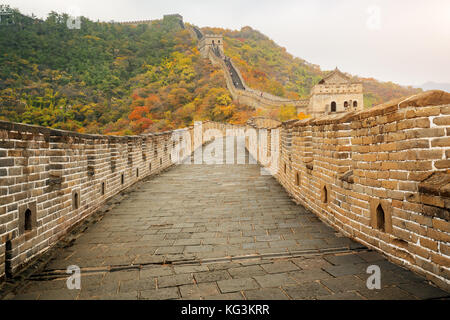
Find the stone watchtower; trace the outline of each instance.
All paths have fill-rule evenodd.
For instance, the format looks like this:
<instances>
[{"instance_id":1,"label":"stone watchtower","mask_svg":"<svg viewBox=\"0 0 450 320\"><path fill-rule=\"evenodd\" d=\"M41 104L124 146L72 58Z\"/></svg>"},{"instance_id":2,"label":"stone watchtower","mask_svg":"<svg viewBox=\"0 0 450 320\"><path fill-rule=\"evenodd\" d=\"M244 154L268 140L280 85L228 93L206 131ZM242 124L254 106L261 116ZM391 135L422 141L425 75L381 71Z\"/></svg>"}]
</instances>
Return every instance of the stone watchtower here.
<instances>
[{"instance_id":1,"label":"stone watchtower","mask_svg":"<svg viewBox=\"0 0 450 320\"><path fill-rule=\"evenodd\" d=\"M319 116L324 114L328 114L353 111L363 109L363 87L361 82L352 81L351 79L336 68L336 69L325 77L316 85L312 89L308 109L309 113L313 116Z\"/></svg>"},{"instance_id":2,"label":"stone watchtower","mask_svg":"<svg viewBox=\"0 0 450 320\"><path fill-rule=\"evenodd\" d=\"M209 34L205 34L201 39L198 46L202 57L207 59L209 50L220 50L220 52L223 52L223 36L221 35Z\"/></svg>"}]
</instances>

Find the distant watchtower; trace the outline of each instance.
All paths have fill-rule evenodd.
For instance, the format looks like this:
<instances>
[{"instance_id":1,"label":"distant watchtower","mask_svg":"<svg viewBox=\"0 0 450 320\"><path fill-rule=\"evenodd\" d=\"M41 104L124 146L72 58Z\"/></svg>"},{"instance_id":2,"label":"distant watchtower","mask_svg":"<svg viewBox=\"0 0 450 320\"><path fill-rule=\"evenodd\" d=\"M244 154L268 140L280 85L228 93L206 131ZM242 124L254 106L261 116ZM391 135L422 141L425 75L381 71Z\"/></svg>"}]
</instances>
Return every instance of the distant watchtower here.
<instances>
[{"instance_id":1,"label":"distant watchtower","mask_svg":"<svg viewBox=\"0 0 450 320\"><path fill-rule=\"evenodd\" d=\"M361 82L355 82L336 68L336 69L325 77L316 85L312 88L310 100L308 108L308 112L312 115L321 116L319 115L363 110L363 87Z\"/></svg>"},{"instance_id":2,"label":"distant watchtower","mask_svg":"<svg viewBox=\"0 0 450 320\"><path fill-rule=\"evenodd\" d=\"M163 15L163 20L176 20L182 29L186 29L185 28L183 20L183 17L179 14L165 14L167 15Z\"/></svg>"},{"instance_id":3,"label":"distant watchtower","mask_svg":"<svg viewBox=\"0 0 450 320\"><path fill-rule=\"evenodd\" d=\"M209 50L217 50L217 49L221 52L223 52L223 35L207 34L203 36L203 37L200 41L198 46L202 57L207 59Z\"/></svg>"}]
</instances>

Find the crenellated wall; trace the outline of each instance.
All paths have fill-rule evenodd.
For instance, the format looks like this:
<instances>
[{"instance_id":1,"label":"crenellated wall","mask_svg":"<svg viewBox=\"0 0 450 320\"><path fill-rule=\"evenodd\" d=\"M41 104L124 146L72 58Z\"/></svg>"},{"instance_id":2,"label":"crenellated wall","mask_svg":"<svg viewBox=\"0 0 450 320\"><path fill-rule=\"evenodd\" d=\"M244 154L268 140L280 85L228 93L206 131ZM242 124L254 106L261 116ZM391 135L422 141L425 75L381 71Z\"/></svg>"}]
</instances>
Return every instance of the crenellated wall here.
<instances>
[{"instance_id":1,"label":"crenellated wall","mask_svg":"<svg viewBox=\"0 0 450 320\"><path fill-rule=\"evenodd\" d=\"M278 97L265 92L255 90L247 86L239 70L230 59L230 62L241 82L245 88L245 90L238 89L233 85L233 81L226 65L223 59L216 56L213 51L208 49L204 53L209 59L213 65L219 66L223 70L228 89L233 99L241 103L257 108L265 108L272 109L278 107L290 105L295 106L299 112L302 111L306 113L309 102L309 99L295 100Z\"/></svg>"},{"instance_id":2,"label":"crenellated wall","mask_svg":"<svg viewBox=\"0 0 450 320\"><path fill-rule=\"evenodd\" d=\"M445 289L450 291L450 94L440 91L432 91L404 100L386 104L364 111L306 120L285 122L280 126L262 126L271 130L281 130L278 170L275 176L293 198L297 202L308 208L322 219L344 234L369 247L382 252L392 261L405 266L423 275ZM252 123L252 127L261 128Z\"/></svg>"},{"instance_id":3,"label":"crenellated wall","mask_svg":"<svg viewBox=\"0 0 450 320\"><path fill-rule=\"evenodd\" d=\"M47 250L71 228L97 210L106 200L147 176L158 173L172 165L171 151L175 146L172 136L174 131L136 136L119 137L115 136L87 135L35 126L0 121L0 279L4 278L5 272L15 274L32 259ZM192 151L194 147L194 127L176 130L189 136ZM208 121L203 123L203 130L214 128L216 124Z\"/></svg>"},{"instance_id":4,"label":"crenellated wall","mask_svg":"<svg viewBox=\"0 0 450 320\"><path fill-rule=\"evenodd\" d=\"M431 91L405 100L388 103L368 110L304 120L295 120L282 123L261 118L253 119L243 126L203 121L201 133L212 128L223 134L235 134L240 130L229 129L267 129L270 144L247 149L255 159L261 159L261 155L275 157L277 166L274 175L296 202L308 208L320 218L347 236L384 254L392 261L425 276L446 290L450 289L450 94L439 91ZM47 250L75 225L94 212L108 199L141 179L172 166L171 150L177 145L172 139L173 131L147 135L123 137L88 135L0 121L0 277L4 277L6 268L11 273L17 272L32 259ZM210 139L205 136L195 139L196 126L176 131L189 135L191 150ZM279 131L279 141L275 139Z\"/></svg>"}]
</instances>

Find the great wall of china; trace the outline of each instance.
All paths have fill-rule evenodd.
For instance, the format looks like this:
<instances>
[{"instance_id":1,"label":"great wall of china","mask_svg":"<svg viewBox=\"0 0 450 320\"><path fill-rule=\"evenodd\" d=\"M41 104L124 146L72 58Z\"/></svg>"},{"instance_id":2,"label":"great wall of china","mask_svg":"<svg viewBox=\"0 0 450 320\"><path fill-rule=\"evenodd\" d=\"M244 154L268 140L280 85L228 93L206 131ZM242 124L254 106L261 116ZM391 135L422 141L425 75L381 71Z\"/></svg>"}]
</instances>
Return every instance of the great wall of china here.
<instances>
[{"instance_id":1,"label":"great wall of china","mask_svg":"<svg viewBox=\"0 0 450 320\"><path fill-rule=\"evenodd\" d=\"M296 202L312 211L323 221L350 238L387 256L390 260L423 276L445 290L450 289L450 94L440 91L431 91L416 96L364 110L280 123L271 119L257 118L242 126L207 121L203 123L202 130L216 129L226 136L234 129L247 130L252 128L268 130L270 137L279 129L280 142L267 148L247 148L257 160L266 150L277 164L274 176ZM0 276L2 280L15 274L54 245L70 230L96 211L111 197L123 191L138 181L172 167L171 151L178 142L172 140L174 131L123 137L81 134L35 126L0 121ZM190 135L192 147L208 141L194 141L194 127L175 130ZM250 93L249 99L264 105L276 106ZM223 60L209 52L209 57L218 63ZM234 80L227 76L228 86Z\"/></svg>"},{"instance_id":2,"label":"great wall of china","mask_svg":"<svg viewBox=\"0 0 450 320\"><path fill-rule=\"evenodd\" d=\"M287 99L272 95L268 93L255 90L247 86L239 70L229 58L223 53L223 40L221 36L213 35L204 35L200 29L194 26L189 26L188 28L193 36L199 41L199 49L204 58L209 58L212 64L218 66L223 70L228 89L233 99L241 103L257 108L273 108L290 105L295 106L298 111L305 111L309 103L309 99L295 100Z\"/></svg>"}]
</instances>

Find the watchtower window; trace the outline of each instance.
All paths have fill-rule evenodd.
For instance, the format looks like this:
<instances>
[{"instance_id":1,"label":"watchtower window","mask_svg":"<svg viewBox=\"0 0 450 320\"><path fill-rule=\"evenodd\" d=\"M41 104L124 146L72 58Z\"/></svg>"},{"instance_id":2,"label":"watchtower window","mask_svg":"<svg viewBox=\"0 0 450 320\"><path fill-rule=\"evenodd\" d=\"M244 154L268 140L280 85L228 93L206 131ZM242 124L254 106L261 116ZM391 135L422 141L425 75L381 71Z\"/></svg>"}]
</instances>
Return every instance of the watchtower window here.
<instances>
[{"instance_id":1,"label":"watchtower window","mask_svg":"<svg viewBox=\"0 0 450 320\"><path fill-rule=\"evenodd\" d=\"M348 108L348 103L346 100L344 103L344 107L345 109Z\"/></svg>"},{"instance_id":2,"label":"watchtower window","mask_svg":"<svg viewBox=\"0 0 450 320\"><path fill-rule=\"evenodd\" d=\"M160 158L160 165L162 165L162 158Z\"/></svg>"},{"instance_id":3,"label":"watchtower window","mask_svg":"<svg viewBox=\"0 0 450 320\"><path fill-rule=\"evenodd\" d=\"M139 168L136 168L136 177L139 177Z\"/></svg>"},{"instance_id":4,"label":"watchtower window","mask_svg":"<svg viewBox=\"0 0 450 320\"><path fill-rule=\"evenodd\" d=\"M7 240L5 244L5 274L8 278L12 277L12 269L11 265L12 253L12 244L11 240Z\"/></svg>"},{"instance_id":5,"label":"watchtower window","mask_svg":"<svg viewBox=\"0 0 450 320\"><path fill-rule=\"evenodd\" d=\"M356 108L357 108L358 104L357 101L353 101L353 107Z\"/></svg>"},{"instance_id":6,"label":"watchtower window","mask_svg":"<svg viewBox=\"0 0 450 320\"><path fill-rule=\"evenodd\" d=\"M105 195L105 182L102 182L101 187L101 195Z\"/></svg>"},{"instance_id":7,"label":"watchtower window","mask_svg":"<svg viewBox=\"0 0 450 320\"><path fill-rule=\"evenodd\" d=\"M24 229L26 231L28 231L32 230L32 213L30 209L25 210Z\"/></svg>"},{"instance_id":8,"label":"watchtower window","mask_svg":"<svg viewBox=\"0 0 450 320\"><path fill-rule=\"evenodd\" d=\"M285 175L287 171L287 166L285 162L284 164L284 171Z\"/></svg>"},{"instance_id":9,"label":"watchtower window","mask_svg":"<svg viewBox=\"0 0 450 320\"><path fill-rule=\"evenodd\" d=\"M79 196L78 192L74 192L72 202L72 208L76 210L77 209L79 208Z\"/></svg>"},{"instance_id":10,"label":"watchtower window","mask_svg":"<svg viewBox=\"0 0 450 320\"><path fill-rule=\"evenodd\" d=\"M331 103L331 112L336 112L336 102L334 101L332 102Z\"/></svg>"},{"instance_id":11,"label":"watchtower window","mask_svg":"<svg viewBox=\"0 0 450 320\"><path fill-rule=\"evenodd\" d=\"M298 171L296 174L296 179L295 180L296 186L299 186L300 184L300 175Z\"/></svg>"},{"instance_id":12,"label":"watchtower window","mask_svg":"<svg viewBox=\"0 0 450 320\"><path fill-rule=\"evenodd\" d=\"M124 175L122 172L121 177L121 183L123 186L124 182Z\"/></svg>"},{"instance_id":13,"label":"watchtower window","mask_svg":"<svg viewBox=\"0 0 450 320\"><path fill-rule=\"evenodd\" d=\"M152 167L151 163L149 163L149 171L151 171L151 167Z\"/></svg>"},{"instance_id":14,"label":"watchtower window","mask_svg":"<svg viewBox=\"0 0 450 320\"><path fill-rule=\"evenodd\" d=\"M322 190L322 194L321 199L323 203L328 203L328 190L326 186L324 186Z\"/></svg>"},{"instance_id":15,"label":"watchtower window","mask_svg":"<svg viewBox=\"0 0 450 320\"><path fill-rule=\"evenodd\" d=\"M377 229L378 229L384 232L385 230L385 214L381 204L379 204L376 210L376 215L377 223L376 221Z\"/></svg>"}]
</instances>

